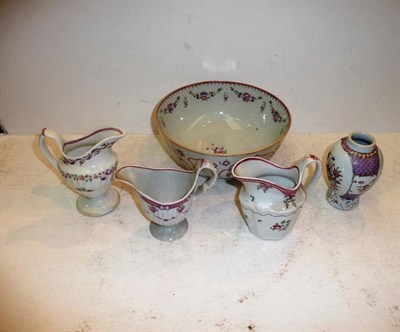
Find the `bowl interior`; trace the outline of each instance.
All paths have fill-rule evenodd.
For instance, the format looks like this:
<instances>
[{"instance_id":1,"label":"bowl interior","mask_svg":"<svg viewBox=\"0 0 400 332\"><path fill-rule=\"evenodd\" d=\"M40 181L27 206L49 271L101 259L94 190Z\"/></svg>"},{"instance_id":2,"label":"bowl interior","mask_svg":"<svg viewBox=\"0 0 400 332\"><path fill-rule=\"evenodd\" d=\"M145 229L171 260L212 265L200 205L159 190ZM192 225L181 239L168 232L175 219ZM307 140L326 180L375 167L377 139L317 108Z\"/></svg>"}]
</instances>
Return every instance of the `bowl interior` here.
<instances>
[{"instance_id":1,"label":"bowl interior","mask_svg":"<svg viewBox=\"0 0 400 332\"><path fill-rule=\"evenodd\" d=\"M169 94L159 105L156 111L156 120L161 133L176 144L190 150L206 154L225 154L230 155L251 153L267 148L283 138L289 129L290 125L290 114L285 105L276 97L266 91L243 83L227 82L204 82L184 87Z\"/></svg>"}]
</instances>

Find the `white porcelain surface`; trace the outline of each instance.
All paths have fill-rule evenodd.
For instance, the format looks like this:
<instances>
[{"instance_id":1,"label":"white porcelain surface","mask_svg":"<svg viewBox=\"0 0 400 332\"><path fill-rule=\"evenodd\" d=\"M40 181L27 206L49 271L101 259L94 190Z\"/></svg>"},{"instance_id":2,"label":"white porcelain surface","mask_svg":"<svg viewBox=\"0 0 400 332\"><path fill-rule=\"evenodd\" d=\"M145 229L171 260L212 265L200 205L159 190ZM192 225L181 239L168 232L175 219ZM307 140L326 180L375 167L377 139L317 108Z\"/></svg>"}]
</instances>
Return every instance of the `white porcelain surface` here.
<instances>
[{"instance_id":1,"label":"white porcelain surface","mask_svg":"<svg viewBox=\"0 0 400 332\"><path fill-rule=\"evenodd\" d=\"M154 112L153 121L172 155L181 166L191 170L199 159L207 159L213 162L220 178L231 178L231 169L234 163L246 156L260 156L268 159L272 157L290 128L291 122L290 114L286 106L275 96L262 89L242 83L215 81L211 82L202 82L186 86L171 93L161 101Z\"/></svg>"},{"instance_id":2,"label":"white porcelain surface","mask_svg":"<svg viewBox=\"0 0 400 332\"><path fill-rule=\"evenodd\" d=\"M397 224L400 208L398 201L398 186L392 185L400 182L400 165L397 158L400 133L382 134L376 133L375 137L385 155L385 168L375 187L362 197L362 205L347 213L333 208L325 199L326 183L320 179L310 194L291 233L280 241L263 241L250 232L237 208L237 187L226 181L219 181L205 194L197 197L188 215L190 227L183 239L172 243L157 241L151 235L142 213L132 201L132 194L115 183L122 198L118 209L98 220L75 213L76 194L60 185L60 180L47 167L38 148L36 136L0 135L0 291L0 324L2 331L30 331L34 332L75 331L242 331L379 331L398 332L400 323L399 284L400 263L398 259L400 229ZM119 165L128 165L134 162L144 166L175 167L175 163L167 156L153 135L128 135L112 147L119 157ZM324 155L328 146L348 133L320 134L313 133L299 134L291 133L285 140L280 151L274 157L274 162L283 165L311 151L320 156Z\"/></svg>"},{"instance_id":3,"label":"white porcelain surface","mask_svg":"<svg viewBox=\"0 0 400 332\"><path fill-rule=\"evenodd\" d=\"M240 192L239 197L243 216L251 232L255 235L265 240L280 240L291 231L307 198L307 194L311 191L316 184L321 174L321 162L315 155L309 155L304 157L293 166L286 168L275 164L259 157L251 157L245 158L236 163L232 170L232 174L234 178L242 182L243 186ZM303 185L303 179L306 168L315 163L315 168L310 175L311 179L307 183Z\"/></svg>"},{"instance_id":4,"label":"white porcelain surface","mask_svg":"<svg viewBox=\"0 0 400 332\"><path fill-rule=\"evenodd\" d=\"M115 191L110 192L110 188L113 176L116 171L118 159L117 155L113 152L112 147L114 143L125 135L122 129L116 128L106 128L100 129L84 137L69 141L65 141L63 137L51 129L44 128L39 138L39 145L43 154L55 169L60 172L67 186L80 196L77 201L77 207L78 211L85 215L92 216L101 216L110 212L115 209L119 202L119 194ZM47 139L53 140L61 153L61 157L58 161L47 145Z\"/></svg>"}]
</instances>

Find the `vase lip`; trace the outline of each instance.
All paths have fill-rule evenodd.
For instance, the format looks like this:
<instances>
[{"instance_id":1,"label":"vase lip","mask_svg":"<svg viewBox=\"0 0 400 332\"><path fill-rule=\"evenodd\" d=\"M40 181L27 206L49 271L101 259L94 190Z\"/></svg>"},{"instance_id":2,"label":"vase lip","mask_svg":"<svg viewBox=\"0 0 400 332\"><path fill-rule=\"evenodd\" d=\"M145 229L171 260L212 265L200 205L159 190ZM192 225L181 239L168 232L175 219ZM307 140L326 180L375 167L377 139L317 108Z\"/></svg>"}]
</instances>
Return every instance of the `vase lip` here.
<instances>
[{"instance_id":1,"label":"vase lip","mask_svg":"<svg viewBox=\"0 0 400 332\"><path fill-rule=\"evenodd\" d=\"M348 139L347 143L351 149L361 153L369 153L373 151L375 147L376 140L375 140L374 136L366 132L360 131L354 131L349 134L347 139Z\"/></svg>"}]
</instances>

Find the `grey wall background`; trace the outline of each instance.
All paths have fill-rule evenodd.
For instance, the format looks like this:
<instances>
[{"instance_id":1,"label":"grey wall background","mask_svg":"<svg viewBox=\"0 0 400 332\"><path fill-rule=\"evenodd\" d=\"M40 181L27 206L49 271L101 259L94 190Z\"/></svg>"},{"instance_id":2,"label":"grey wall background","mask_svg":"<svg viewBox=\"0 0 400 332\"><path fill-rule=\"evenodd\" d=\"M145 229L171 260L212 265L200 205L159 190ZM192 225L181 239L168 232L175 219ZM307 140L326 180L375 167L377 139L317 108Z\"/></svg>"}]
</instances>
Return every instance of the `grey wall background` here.
<instances>
[{"instance_id":1,"label":"grey wall background","mask_svg":"<svg viewBox=\"0 0 400 332\"><path fill-rule=\"evenodd\" d=\"M1 1L0 68L0 120L10 133L21 134L39 133L42 127L49 127L64 133L86 133L96 128L109 125L120 126L130 133L151 133L150 115L157 102L171 90L189 83L205 80L235 80L259 86L277 95L288 105L293 117L293 132L346 132L354 130L377 132L399 131L400 95L400 1L162 1L64 1Z\"/></svg>"}]
</instances>

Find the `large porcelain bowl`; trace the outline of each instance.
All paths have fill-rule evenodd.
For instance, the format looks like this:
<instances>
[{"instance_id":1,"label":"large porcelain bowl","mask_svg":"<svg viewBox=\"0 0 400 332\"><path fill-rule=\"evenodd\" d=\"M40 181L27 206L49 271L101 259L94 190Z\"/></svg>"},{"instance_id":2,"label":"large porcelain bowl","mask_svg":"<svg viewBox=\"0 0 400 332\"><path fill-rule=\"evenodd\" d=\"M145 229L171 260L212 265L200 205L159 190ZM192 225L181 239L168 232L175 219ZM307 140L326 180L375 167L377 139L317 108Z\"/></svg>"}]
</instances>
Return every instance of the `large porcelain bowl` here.
<instances>
[{"instance_id":1,"label":"large porcelain bowl","mask_svg":"<svg viewBox=\"0 0 400 332\"><path fill-rule=\"evenodd\" d=\"M267 159L271 158L282 142L291 125L291 119L289 111L283 102L271 93L257 87L242 83L222 81L209 81L189 85L175 90L162 99L154 111L153 121L167 147L178 164L186 169L193 170L199 159L206 159L212 162L217 169L220 178L231 178L231 167L241 159L248 156L259 156Z\"/></svg>"}]
</instances>

